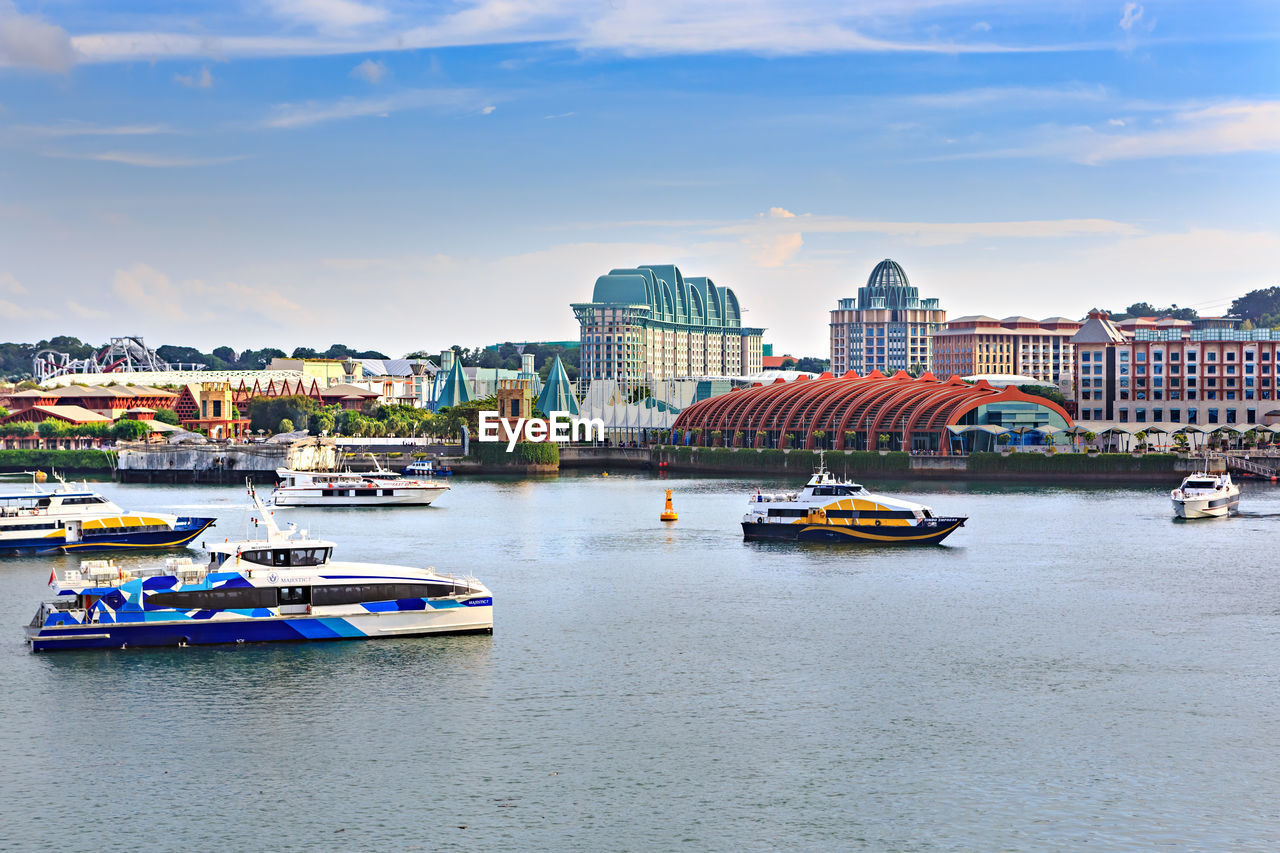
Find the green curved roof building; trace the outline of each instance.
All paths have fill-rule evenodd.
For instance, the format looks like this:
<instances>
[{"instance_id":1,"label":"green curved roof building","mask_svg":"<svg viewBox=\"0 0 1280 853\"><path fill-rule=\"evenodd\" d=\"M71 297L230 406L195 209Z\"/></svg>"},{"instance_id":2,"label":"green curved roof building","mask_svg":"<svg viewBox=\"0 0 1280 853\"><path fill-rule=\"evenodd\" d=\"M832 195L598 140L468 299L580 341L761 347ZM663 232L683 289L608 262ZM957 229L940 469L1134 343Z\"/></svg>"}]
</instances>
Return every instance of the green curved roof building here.
<instances>
[{"instance_id":1,"label":"green curved roof building","mask_svg":"<svg viewBox=\"0 0 1280 853\"><path fill-rule=\"evenodd\" d=\"M590 301L571 305L581 327L582 380L616 379L625 387L637 387L658 380L683 377L747 375L763 369L762 328L745 327L742 322L743 309L734 290L716 284L708 277L685 277L674 264L616 268L597 278Z\"/></svg>"}]
</instances>

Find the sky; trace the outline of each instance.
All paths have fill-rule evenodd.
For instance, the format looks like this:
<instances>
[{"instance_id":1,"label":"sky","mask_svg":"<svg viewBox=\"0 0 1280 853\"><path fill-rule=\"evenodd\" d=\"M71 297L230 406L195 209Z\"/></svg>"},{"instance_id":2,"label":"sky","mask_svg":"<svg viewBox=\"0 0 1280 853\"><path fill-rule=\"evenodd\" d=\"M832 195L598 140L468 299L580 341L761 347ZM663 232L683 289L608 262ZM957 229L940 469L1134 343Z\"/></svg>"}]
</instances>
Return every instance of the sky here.
<instances>
[{"instance_id":1,"label":"sky","mask_svg":"<svg viewBox=\"0 0 1280 853\"><path fill-rule=\"evenodd\" d=\"M949 315L1081 316L1094 306L1117 310L1139 300L1223 313L1233 297L1280 280L1280 2L1023 2L1019 0L760 0L697 3L674 0L114 0L0 0L0 340L33 341L62 333L98 343L113 335L143 335L150 344L291 348L339 343L392 354L507 341L576 339L571 302L589 301L595 279L615 267L670 263L731 288L777 352L827 356L828 311L859 288L881 258L897 259L923 297L938 297Z\"/></svg>"}]
</instances>

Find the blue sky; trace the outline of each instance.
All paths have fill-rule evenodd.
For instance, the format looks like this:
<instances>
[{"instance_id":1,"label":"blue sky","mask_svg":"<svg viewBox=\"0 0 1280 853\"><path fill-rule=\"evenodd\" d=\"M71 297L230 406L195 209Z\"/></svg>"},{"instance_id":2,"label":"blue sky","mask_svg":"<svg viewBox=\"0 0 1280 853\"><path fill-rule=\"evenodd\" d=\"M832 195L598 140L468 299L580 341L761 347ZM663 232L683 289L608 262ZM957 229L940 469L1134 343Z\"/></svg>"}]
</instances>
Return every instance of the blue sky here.
<instances>
[{"instance_id":1,"label":"blue sky","mask_svg":"<svg viewBox=\"0 0 1280 853\"><path fill-rule=\"evenodd\" d=\"M950 314L1079 316L1094 305L1118 308L1140 299L1220 311L1239 293L1280 282L1280 4L1167 2L971 2L967 0L687 3L664 0L490 0L433 4L383 0L247 0L101 3L0 1L0 339L141 334L153 342L244 347L348 344L399 353L504 340L576 338L569 302L588 299L594 279L612 267L668 262L731 287L779 351L826 355L827 310L854 292L880 258L896 258L925 296L938 296Z\"/></svg>"}]
</instances>

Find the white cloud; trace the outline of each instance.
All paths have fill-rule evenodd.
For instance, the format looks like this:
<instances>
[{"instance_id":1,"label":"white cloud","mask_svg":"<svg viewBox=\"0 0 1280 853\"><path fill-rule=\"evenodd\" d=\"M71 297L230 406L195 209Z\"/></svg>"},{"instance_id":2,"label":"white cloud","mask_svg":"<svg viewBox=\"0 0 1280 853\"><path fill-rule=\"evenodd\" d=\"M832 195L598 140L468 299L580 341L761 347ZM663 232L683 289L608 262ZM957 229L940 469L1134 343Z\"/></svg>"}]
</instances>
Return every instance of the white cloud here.
<instances>
[{"instance_id":1,"label":"white cloud","mask_svg":"<svg viewBox=\"0 0 1280 853\"><path fill-rule=\"evenodd\" d=\"M110 315L104 310L88 307L74 300L68 300L61 304L78 318L88 320L106 320Z\"/></svg>"},{"instance_id":2,"label":"white cloud","mask_svg":"<svg viewBox=\"0 0 1280 853\"><path fill-rule=\"evenodd\" d=\"M287 129L352 118L374 116L385 117L397 111L428 108L465 109L479 101L478 92L466 89L442 89L409 90L375 98L345 98L335 101L322 102L310 101L299 104L281 104L276 106L272 115L262 122L265 127ZM492 112L492 108L485 108L485 112Z\"/></svg>"},{"instance_id":3,"label":"white cloud","mask_svg":"<svg viewBox=\"0 0 1280 853\"><path fill-rule=\"evenodd\" d=\"M985 87L948 92L911 95L903 99L910 104L931 107L959 109L989 104L998 104L1006 106L1029 106L1053 108L1063 102L1100 102L1109 99L1109 94L1105 87L1098 85L1071 84L1058 86L1007 86Z\"/></svg>"},{"instance_id":4,"label":"white cloud","mask_svg":"<svg viewBox=\"0 0 1280 853\"><path fill-rule=\"evenodd\" d=\"M356 79L375 85L381 82L388 73L386 65L380 61L367 59L352 68L349 76Z\"/></svg>"},{"instance_id":5,"label":"white cloud","mask_svg":"<svg viewBox=\"0 0 1280 853\"><path fill-rule=\"evenodd\" d=\"M137 262L115 271L112 277L112 291L127 313L163 324L194 322L203 323L222 321L228 314L251 315L280 320L305 321L311 313L272 286L249 287L230 281L214 286L197 279L189 279L176 283L166 274L143 262Z\"/></svg>"},{"instance_id":6,"label":"white cloud","mask_svg":"<svg viewBox=\"0 0 1280 853\"><path fill-rule=\"evenodd\" d=\"M65 159L75 159L114 163L147 168L177 168L221 165L246 159L244 155L217 157L196 157L177 155L156 154L145 152L113 151L83 153L66 151L42 151L43 156Z\"/></svg>"},{"instance_id":7,"label":"white cloud","mask_svg":"<svg viewBox=\"0 0 1280 853\"><path fill-rule=\"evenodd\" d=\"M1131 224L1103 219L1074 219L972 222L918 222L861 220L848 217L806 214L798 216L782 208L771 208L769 215L750 220L724 223L701 223L705 233L716 235L742 235L771 248L793 246L792 254L801 246L791 235L810 234L877 234L901 239L917 245L959 244L978 239L1035 239L1135 234L1140 230ZM695 223L683 222L678 226L685 227ZM773 238L786 237L779 243Z\"/></svg>"},{"instance_id":8,"label":"white cloud","mask_svg":"<svg viewBox=\"0 0 1280 853\"><path fill-rule=\"evenodd\" d=\"M752 259L759 267L774 268L785 266L799 251L803 245L803 235L797 231L766 236L745 241L753 250Z\"/></svg>"},{"instance_id":9,"label":"white cloud","mask_svg":"<svg viewBox=\"0 0 1280 853\"><path fill-rule=\"evenodd\" d=\"M749 4L692 4L677 0L601 4L595 0L475 0L454 12L433 15L410 6L418 20L407 21L409 10L392 17L381 7L349 0L267 0L275 16L291 24L313 27L317 34L194 36L179 31L93 33L77 36L72 42L87 61L101 62L184 57L249 57L352 54L491 44L561 44L584 50L610 50L637 55L745 52L767 55L852 52L970 54L1077 51L1118 48L1116 43L1003 44L969 40L986 32L980 27L920 25L920 9L940 4L865 2L835 8L822 0L762 0ZM929 34L927 38L911 37L913 29ZM883 31L893 36L867 35Z\"/></svg>"},{"instance_id":10,"label":"white cloud","mask_svg":"<svg viewBox=\"0 0 1280 853\"><path fill-rule=\"evenodd\" d=\"M1120 28L1129 34L1134 26L1142 18L1144 11L1142 6L1135 2L1127 2L1124 4L1122 17L1119 23Z\"/></svg>"},{"instance_id":11,"label":"white cloud","mask_svg":"<svg viewBox=\"0 0 1280 853\"><path fill-rule=\"evenodd\" d=\"M388 17L386 11L375 6L350 0L268 0L268 6L276 16L294 22L312 26L324 30L341 30L382 22Z\"/></svg>"},{"instance_id":12,"label":"white cloud","mask_svg":"<svg viewBox=\"0 0 1280 853\"><path fill-rule=\"evenodd\" d=\"M493 113L496 109L496 105L487 105L480 109L481 114L485 115L489 115Z\"/></svg>"},{"instance_id":13,"label":"white cloud","mask_svg":"<svg viewBox=\"0 0 1280 853\"><path fill-rule=\"evenodd\" d=\"M210 89L213 85L213 78L209 68L207 66L200 68L200 71L193 75L187 75L175 74L173 78L175 82L189 88Z\"/></svg>"},{"instance_id":14,"label":"white cloud","mask_svg":"<svg viewBox=\"0 0 1280 853\"><path fill-rule=\"evenodd\" d=\"M65 72L75 63L76 55L71 39L63 28L46 22L37 16L20 14L10 0L0 0L0 67L9 66L33 68L46 71Z\"/></svg>"},{"instance_id":15,"label":"white cloud","mask_svg":"<svg viewBox=\"0 0 1280 853\"><path fill-rule=\"evenodd\" d=\"M101 136L139 136L175 133L173 129L163 124L145 124L104 126L80 121L68 121L52 125L32 126L21 126L14 129L33 136L52 137Z\"/></svg>"},{"instance_id":16,"label":"white cloud","mask_svg":"<svg viewBox=\"0 0 1280 853\"><path fill-rule=\"evenodd\" d=\"M22 296L27 295L28 291L17 279L11 272L0 272L0 293Z\"/></svg>"},{"instance_id":17,"label":"white cloud","mask_svg":"<svg viewBox=\"0 0 1280 853\"><path fill-rule=\"evenodd\" d=\"M1076 158L1089 165L1111 161L1179 156L1211 155L1280 150L1280 100L1248 103L1229 103L1177 113L1170 118L1170 126L1151 127L1122 134L1104 134L1086 130L1079 132L1080 149Z\"/></svg>"}]
</instances>

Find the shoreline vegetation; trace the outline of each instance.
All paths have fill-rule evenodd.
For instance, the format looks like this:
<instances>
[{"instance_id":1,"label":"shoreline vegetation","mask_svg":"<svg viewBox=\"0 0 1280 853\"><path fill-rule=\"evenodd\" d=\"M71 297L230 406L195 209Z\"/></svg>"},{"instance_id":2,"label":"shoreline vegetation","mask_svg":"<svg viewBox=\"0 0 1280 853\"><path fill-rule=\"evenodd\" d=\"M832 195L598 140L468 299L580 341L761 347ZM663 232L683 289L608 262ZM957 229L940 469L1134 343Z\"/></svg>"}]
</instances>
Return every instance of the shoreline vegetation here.
<instances>
[{"instance_id":1,"label":"shoreline vegetation","mask_svg":"<svg viewBox=\"0 0 1280 853\"><path fill-rule=\"evenodd\" d=\"M92 449L0 449L0 473L20 473L28 471L42 470L48 473L55 470L61 473L111 473L116 469L116 451Z\"/></svg>"},{"instance_id":2,"label":"shoreline vegetation","mask_svg":"<svg viewBox=\"0 0 1280 853\"><path fill-rule=\"evenodd\" d=\"M825 466L838 476L856 479L998 480L1066 484L1134 482L1169 483L1204 467L1199 457L1173 453L977 453L966 456L921 456L895 451L828 451L824 453ZM710 474L723 476L808 478L819 463L819 451L685 446L622 447L520 442L510 454L502 444L474 443L468 457L437 455L433 457L460 475L553 475L563 470L595 471L630 470L675 474ZM12 473L39 469L78 472L115 473L121 479L148 481L228 481L250 475L269 481L285 459L273 460L261 472L260 445L187 447L138 463L131 455L125 471L112 453L95 450L0 450L0 470ZM343 461L359 472L374 463L396 471L413 455L390 450L365 452ZM1223 466L1222 460L1214 460L1214 471Z\"/></svg>"},{"instance_id":3,"label":"shoreline vegetation","mask_svg":"<svg viewBox=\"0 0 1280 853\"><path fill-rule=\"evenodd\" d=\"M848 477L887 476L899 479L1006 479L1020 481L1066 482L1114 481L1171 481L1192 470L1200 460L1173 453L976 453L965 456L914 456L905 452L851 451L825 451L825 466L835 474ZM652 449L653 467L671 472L718 472L728 474L773 474L807 476L819 465L819 451L804 450L746 449L660 446Z\"/></svg>"}]
</instances>

